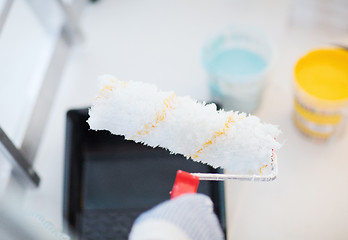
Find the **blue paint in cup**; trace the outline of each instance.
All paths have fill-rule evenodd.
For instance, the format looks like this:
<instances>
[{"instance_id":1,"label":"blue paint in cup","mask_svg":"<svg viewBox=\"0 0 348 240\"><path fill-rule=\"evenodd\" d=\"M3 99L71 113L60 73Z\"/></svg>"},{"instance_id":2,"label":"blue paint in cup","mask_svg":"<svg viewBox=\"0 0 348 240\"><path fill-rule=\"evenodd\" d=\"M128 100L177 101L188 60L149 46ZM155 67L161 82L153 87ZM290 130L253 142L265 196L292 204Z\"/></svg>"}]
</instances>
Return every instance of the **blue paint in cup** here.
<instances>
[{"instance_id":1,"label":"blue paint in cup","mask_svg":"<svg viewBox=\"0 0 348 240\"><path fill-rule=\"evenodd\" d=\"M262 57L255 53L246 49L238 48L232 48L221 52L214 57L211 61L208 66L209 70L219 75L231 76L232 77L245 76L249 75L256 74L262 71L267 65L266 61Z\"/></svg>"},{"instance_id":2,"label":"blue paint in cup","mask_svg":"<svg viewBox=\"0 0 348 240\"><path fill-rule=\"evenodd\" d=\"M258 30L248 28L234 27L213 39L203 48L203 64L209 76L209 84L212 100L220 103L225 110L232 110L253 113L260 104L263 91L265 86L266 78L273 55L273 50L269 40Z\"/></svg>"}]
</instances>

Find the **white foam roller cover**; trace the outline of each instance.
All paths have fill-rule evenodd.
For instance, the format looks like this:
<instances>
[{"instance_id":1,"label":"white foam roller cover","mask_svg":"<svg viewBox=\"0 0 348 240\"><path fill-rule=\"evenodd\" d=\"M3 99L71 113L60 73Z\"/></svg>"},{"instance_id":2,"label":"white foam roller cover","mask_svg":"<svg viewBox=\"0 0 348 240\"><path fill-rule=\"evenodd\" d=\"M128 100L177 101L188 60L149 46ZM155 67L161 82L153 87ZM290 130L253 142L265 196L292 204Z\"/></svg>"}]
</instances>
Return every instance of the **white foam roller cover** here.
<instances>
[{"instance_id":1,"label":"white foam roller cover","mask_svg":"<svg viewBox=\"0 0 348 240\"><path fill-rule=\"evenodd\" d=\"M123 135L127 139L154 147L162 147L175 154L182 154L187 158L213 166L227 169L234 173L241 174L263 174L267 172L271 164L273 151L279 149L280 145L275 139L280 133L278 127L270 124L262 123L258 117L231 111L217 110L216 104L207 104L198 102L188 97L176 96L174 92L159 91L155 85L132 81L120 81L111 76L105 75L100 78L100 89L90 109L88 123L93 130L107 130L116 135Z\"/></svg>"}]
</instances>

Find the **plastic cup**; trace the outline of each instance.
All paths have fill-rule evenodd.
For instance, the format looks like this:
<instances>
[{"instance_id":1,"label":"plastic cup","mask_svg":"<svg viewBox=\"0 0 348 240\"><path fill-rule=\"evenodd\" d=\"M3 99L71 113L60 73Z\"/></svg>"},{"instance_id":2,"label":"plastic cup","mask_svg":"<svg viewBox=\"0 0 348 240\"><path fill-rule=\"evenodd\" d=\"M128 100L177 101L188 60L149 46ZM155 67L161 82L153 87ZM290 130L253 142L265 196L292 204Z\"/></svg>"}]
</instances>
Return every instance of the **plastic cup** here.
<instances>
[{"instance_id":1,"label":"plastic cup","mask_svg":"<svg viewBox=\"0 0 348 240\"><path fill-rule=\"evenodd\" d=\"M257 109L260 104L264 90L266 81L266 76L269 71L271 63L273 59L273 48L271 42L264 33L257 29L250 27L234 26L213 38L203 47L203 64L208 74L208 80L212 100L221 104L225 110L231 110L252 113Z\"/></svg>"},{"instance_id":2,"label":"plastic cup","mask_svg":"<svg viewBox=\"0 0 348 240\"><path fill-rule=\"evenodd\" d=\"M344 132L345 118L347 117L348 97L348 51L341 49L324 48L311 51L300 59L297 63L294 70L295 95L294 104L294 121L299 130L307 136L321 141L325 141L336 138Z\"/></svg>"}]
</instances>

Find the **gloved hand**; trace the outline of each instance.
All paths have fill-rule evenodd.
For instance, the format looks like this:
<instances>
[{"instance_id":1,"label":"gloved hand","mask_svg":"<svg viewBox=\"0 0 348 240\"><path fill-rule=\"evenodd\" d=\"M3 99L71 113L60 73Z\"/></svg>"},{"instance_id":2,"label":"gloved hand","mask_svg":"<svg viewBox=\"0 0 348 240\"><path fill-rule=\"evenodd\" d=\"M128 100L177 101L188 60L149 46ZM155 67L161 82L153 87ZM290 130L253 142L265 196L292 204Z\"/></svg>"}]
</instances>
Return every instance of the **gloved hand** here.
<instances>
[{"instance_id":1,"label":"gloved hand","mask_svg":"<svg viewBox=\"0 0 348 240\"><path fill-rule=\"evenodd\" d=\"M129 236L129 240L148 240L150 239L171 240L221 240L225 238L217 218L213 211L213 204L210 198L202 194L185 194L173 199L165 201L139 216L134 223L131 232Z\"/></svg>"}]
</instances>

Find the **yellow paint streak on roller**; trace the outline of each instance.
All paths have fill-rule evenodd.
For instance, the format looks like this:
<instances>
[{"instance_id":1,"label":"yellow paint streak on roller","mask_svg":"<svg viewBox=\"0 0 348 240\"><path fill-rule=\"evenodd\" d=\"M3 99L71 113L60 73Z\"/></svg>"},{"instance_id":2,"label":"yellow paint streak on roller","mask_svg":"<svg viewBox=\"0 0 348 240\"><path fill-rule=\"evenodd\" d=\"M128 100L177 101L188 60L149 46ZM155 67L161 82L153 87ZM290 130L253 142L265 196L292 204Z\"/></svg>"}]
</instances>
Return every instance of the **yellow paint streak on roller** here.
<instances>
[{"instance_id":1,"label":"yellow paint streak on roller","mask_svg":"<svg viewBox=\"0 0 348 240\"><path fill-rule=\"evenodd\" d=\"M168 97L163 100L164 107L158 112L156 114L155 120L146 124L145 124L143 129L137 132L138 137L139 136L143 136L148 134L159 125L159 123L163 121L165 118L168 112L174 109L174 104L176 100L176 95L173 93ZM136 137L131 137L134 138Z\"/></svg>"},{"instance_id":2,"label":"yellow paint streak on roller","mask_svg":"<svg viewBox=\"0 0 348 240\"><path fill-rule=\"evenodd\" d=\"M235 122L230 115L225 123L225 124L224 128L220 131L216 131L211 139L204 143L202 147L198 150L194 153L196 154L191 155L191 158L196 158L202 153L204 149L216 142L216 139L221 136L227 133L230 127L230 123L231 124Z\"/></svg>"},{"instance_id":3,"label":"yellow paint streak on roller","mask_svg":"<svg viewBox=\"0 0 348 240\"><path fill-rule=\"evenodd\" d=\"M105 98L106 97L108 93L112 92L116 87L124 88L127 87L127 82L123 81L120 81L116 79L109 79L110 81L110 83L105 85L98 93L98 96L94 99L95 101L101 98Z\"/></svg>"},{"instance_id":4,"label":"yellow paint streak on roller","mask_svg":"<svg viewBox=\"0 0 348 240\"><path fill-rule=\"evenodd\" d=\"M265 164L267 165L264 165L261 167L259 169L260 174L263 174L262 169L267 167L269 165Z\"/></svg>"}]
</instances>

